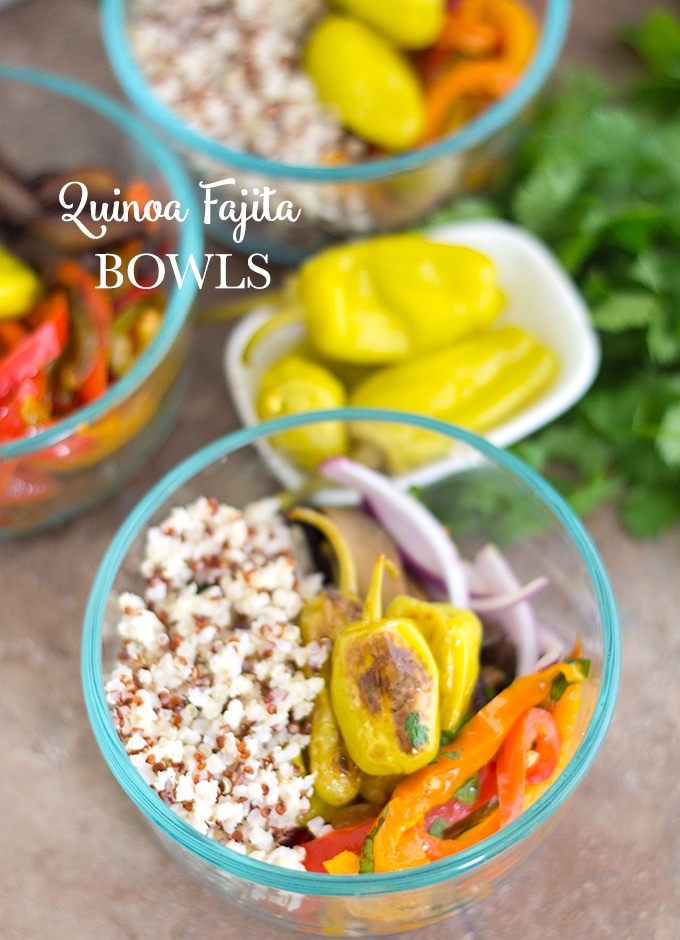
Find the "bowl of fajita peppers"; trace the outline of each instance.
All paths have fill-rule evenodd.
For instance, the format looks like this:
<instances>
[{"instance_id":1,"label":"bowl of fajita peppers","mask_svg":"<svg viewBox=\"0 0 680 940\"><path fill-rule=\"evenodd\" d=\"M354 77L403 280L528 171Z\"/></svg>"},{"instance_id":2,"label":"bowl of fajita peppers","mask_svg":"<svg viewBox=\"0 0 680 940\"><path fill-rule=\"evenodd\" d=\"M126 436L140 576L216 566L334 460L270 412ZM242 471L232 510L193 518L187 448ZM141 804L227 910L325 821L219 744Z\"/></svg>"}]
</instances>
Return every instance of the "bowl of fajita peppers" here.
<instances>
[{"instance_id":1,"label":"bowl of fajita peppers","mask_svg":"<svg viewBox=\"0 0 680 940\"><path fill-rule=\"evenodd\" d=\"M189 315L196 287L167 286L152 259L169 251L184 256L200 250L201 231L189 217L185 223L144 220L143 207L150 202L165 203L172 197L191 204L191 189L173 155L117 104L86 88L58 76L7 67L0 70L0 108L4 129L0 155L0 536L12 536L48 526L74 515L118 489L162 440L174 416L184 384L190 333Z\"/></svg>"},{"instance_id":2,"label":"bowl of fajita peppers","mask_svg":"<svg viewBox=\"0 0 680 940\"><path fill-rule=\"evenodd\" d=\"M536 909L532 853L546 840L573 861L573 886L578 887L578 786L598 753L613 714L620 674L620 638L616 606L605 568L582 524L561 497L514 456L451 424L392 410L340 409L285 417L233 432L190 457L145 495L115 536L96 575L85 616L82 650L83 691L94 734L111 773L183 870L250 917L299 932L363 937L421 929L471 910L514 873L513 889ZM377 421L405 432L421 431L457 443L465 465L414 492L345 455L323 459L302 489L283 489L263 459L262 446L293 430L323 437L327 421Z\"/></svg>"},{"instance_id":3,"label":"bowl of fajita peppers","mask_svg":"<svg viewBox=\"0 0 680 940\"><path fill-rule=\"evenodd\" d=\"M514 147L530 102L542 88L558 58L569 25L569 0L411 0L362 2L358 0L255 0L251 4L224 3L180 17L159 0L104 0L103 33L109 60L127 96L172 139L197 182L215 186L221 205L213 207L208 230L216 239L293 264L325 245L354 236L402 228L417 221L445 199L482 187L496 176L509 149ZM222 213L229 200L241 201L249 219L244 239L235 218Z\"/></svg>"}]
</instances>

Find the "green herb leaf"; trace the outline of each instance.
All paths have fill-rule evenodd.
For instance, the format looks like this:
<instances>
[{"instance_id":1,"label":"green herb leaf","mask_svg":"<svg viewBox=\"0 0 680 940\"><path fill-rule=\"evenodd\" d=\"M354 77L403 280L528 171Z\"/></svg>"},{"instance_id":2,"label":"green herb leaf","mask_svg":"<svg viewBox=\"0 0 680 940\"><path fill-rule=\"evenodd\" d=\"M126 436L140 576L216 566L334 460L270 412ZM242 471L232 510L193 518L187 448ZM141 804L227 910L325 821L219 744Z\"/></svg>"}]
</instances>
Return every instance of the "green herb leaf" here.
<instances>
[{"instance_id":1,"label":"green herb leaf","mask_svg":"<svg viewBox=\"0 0 680 940\"><path fill-rule=\"evenodd\" d=\"M562 672L553 680L549 696L551 700L555 702L559 700L568 686L574 683L569 681ZM588 677L590 670L590 660L582 658L574 659L567 661L578 667L584 680Z\"/></svg>"},{"instance_id":2,"label":"green herb leaf","mask_svg":"<svg viewBox=\"0 0 680 940\"><path fill-rule=\"evenodd\" d=\"M418 748L429 743L429 730L427 726L420 724L420 717L419 712L412 712L407 717L405 725L409 739L413 747Z\"/></svg>"},{"instance_id":3,"label":"green herb leaf","mask_svg":"<svg viewBox=\"0 0 680 940\"><path fill-rule=\"evenodd\" d=\"M363 843L361 856L359 866L359 874L374 873L375 869L374 852L374 847L373 845L375 836L383 824L387 815L389 807L387 805L384 811L377 821L376 824L365 838Z\"/></svg>"},{"instance_id":4,"label":"green herb leaf","mask_svg":"<svg viewBox=\"0 0 680 940\"><path fill-rule=\"evenodd\" d=\"M676 487L670 488L641 484L631 488L623 501L622 510L623 518L631 533L640 538L650 538L655 537L665 528L680 520L680 494Z\"/></svg>"},{"instance_id":5,"label":"green herb leaf","mask_svg":"<svg viewBox=\"0 0 680 940\"><path fill-rule=\"evenodd\" d=\"M441 750L439 753L443 756L451 760L456 760L460 759L462 755L462 751L447 751Z\"/></svg>"},{"instance_id":6,"label":"green herb leaf","mask_svg":"<svg viewBox=\"0 0 680 940\"><path fill-rule=\"evenodd\" d=\"M564 160L550 165L541 165L519 188L514 203L514 211L518 221L540 235L544 235L554 229L565 208L581 190L585 181L586 170L584 166L569 160Z\"/></svg>"},{"instance_id":7,"label":"green herb leaf","mask_svg":"<svg viewBox=\"0 0 680 940\"><path fill-rule=\"evenodd\" d=\"M680 401L669 406L666 410L661 421L656 441L656 445L667 464L676 467L680 467Z\"/></svg>"},{"instance_id":8,"label":"green herb leaf","mask_svg":"<svg viewBox=\"0 0 680 940\"><path fill-rule=\"evenodd\" d=\"M671 12L660 9L651 12L643 22L638 25L622 31L622 36L639 54L656 74L680 80L680 24Z\"/></svg>"},{"instance_id":9,"label":"green herb leaf","mask_svg":"<svg viewBox=\"0 0 680 940\"><path fill-rule=\"evenodd\" d=\"M660 312L658 300L650 293L628 291L613 294L592 311L592 322L595 327L606 332L619 332L631 329L646 327Z\"/></svg>"},{"instance_id":10,"label":"green herb leaf","mask_svg":"<svg viewBox=\"0 0 680 940\"><path fill-rule=\"evenodd\" d=\"M446 833L450 826L447 820L439 818L434 820L428 829L429 834L438 838L443 839L446 837Z\"/></svg>"},{"instance_id":11,"label":"green herb leaf","mask_svg":"<svg viewBox=\"0 0 680 940\"><path fill-rule=\"evenodd\" d=\"M587 303L601 342L601 369L591 390L559 420L513 449L553 483L582 515L605 502L616 506L624 525L637 537L651 537L677 522L680 488L680 316L680 108L680 17L669 9L652 11L625 33L625 40L639 53L647 73L615 91L589 70L565 71L541 99L524 142L512 156L499 184L489 196L498 215L522 224L545 240L572 274ZM513 514L484 492L484 481L462 490L446 521L455 539L471 535L487 524L495 541L513 541L512 533L496 532Z\"/></svg>"},{"instance_id":12,"label":"green herb leaf","mask_svg":"<svg viewBox=\"0 0 680 940\"><path fill-rule=\"evenodd\" d=\"M475 802L479 796L479 774L475 774L470 778L460 787L455 792L455 798L460 802L469 804Z\"/></svg>"}]
</instances>

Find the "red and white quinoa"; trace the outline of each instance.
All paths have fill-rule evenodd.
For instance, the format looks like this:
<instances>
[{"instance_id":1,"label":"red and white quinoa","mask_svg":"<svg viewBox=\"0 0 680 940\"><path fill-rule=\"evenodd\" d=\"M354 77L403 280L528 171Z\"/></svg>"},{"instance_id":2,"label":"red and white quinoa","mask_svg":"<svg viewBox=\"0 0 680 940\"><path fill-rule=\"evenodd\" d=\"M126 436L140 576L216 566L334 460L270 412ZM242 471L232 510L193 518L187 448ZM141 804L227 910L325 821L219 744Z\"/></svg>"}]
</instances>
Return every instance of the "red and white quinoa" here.
<instances>
[{"instance_id":1,"label":"red and white quinoa","mask_svg":"<svg viewBox=\"0 0 680 940\"><path fill-rule=\"evenodd\" d=\"M197 131L232 149L248 152L284 163L303 165L358 161L366 156L367 146L343 128L336 114L319 100L315 86L300 65L302 49L311 27L329 10L326 0L135 0L130 5L130 39L132 50L145 76L158 98Z\"/></svg>"},{"instance_id":2,"label":"red and white quinoa","mask_svg":"<svg viewBox=\"0 0 680 940\"><path fill-rule=\"evenodd\" d=\"M115 726L136 769L172 810L200 831L240 853L285 867L303 870L304 848L283 845L297 826L299 816L307 812L314 778L305 773L299 757L309 740L311 711L324 680L316 675L328 652L317 644L303 646L296 620L304 601L322 587L320 575L302 575L294 553L293 534L272 499L251 504L242 511L202 497L189 506L175 508L164 523L149 530L141 571L147 581L144 596L124 592L119 599L122 614L118 628L123 645L105 688ZM312 832L320 831L324 824L320 818L309 823Z\"/></svg>"}]
</instances>

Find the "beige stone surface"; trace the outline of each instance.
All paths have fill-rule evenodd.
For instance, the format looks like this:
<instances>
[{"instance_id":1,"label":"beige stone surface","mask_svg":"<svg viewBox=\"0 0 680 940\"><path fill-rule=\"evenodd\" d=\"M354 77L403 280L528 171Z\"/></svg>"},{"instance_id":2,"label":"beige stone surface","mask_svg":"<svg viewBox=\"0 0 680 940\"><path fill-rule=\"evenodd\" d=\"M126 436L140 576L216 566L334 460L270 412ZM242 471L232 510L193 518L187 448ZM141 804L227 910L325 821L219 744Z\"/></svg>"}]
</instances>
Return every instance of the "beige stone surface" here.
<instances>
[{"instance_id":1,"label":"beige stone surface","mask_svg":"<svg viewBox=\"0 0 680 940\"><path fill-rule=\"evenodd\" d=\"M200 364L176 427L162 450L126 490L99 509L44 535L0 545L0 795L0 936L5 940L196 940L207 937L271 940L281 933L229 908L186 878L160 848L105 766L90 731L80 691L79 656L81 623L90 584L102 554L129 509L162 473L202 444L236 425L222 381L219 357L227 326L202 327L195 345ZM636 543L625 535L606 511L587 521L610 572L622 615L623 669L620 698L611 731L588 777L568 804L553 836L513 880L468 916L419 932L421 940L573 940L676 940L680 935L680 688L677 665L680 661L680 544L678 529L653 542ZM0 60L51 68L119 94L101 48L96 0L27 0L0 12ZM568 58L602 65L621 77L633 64L612 42L611 29L651 5L637 0L576 0Z\"/></svg>"}]
</instances>

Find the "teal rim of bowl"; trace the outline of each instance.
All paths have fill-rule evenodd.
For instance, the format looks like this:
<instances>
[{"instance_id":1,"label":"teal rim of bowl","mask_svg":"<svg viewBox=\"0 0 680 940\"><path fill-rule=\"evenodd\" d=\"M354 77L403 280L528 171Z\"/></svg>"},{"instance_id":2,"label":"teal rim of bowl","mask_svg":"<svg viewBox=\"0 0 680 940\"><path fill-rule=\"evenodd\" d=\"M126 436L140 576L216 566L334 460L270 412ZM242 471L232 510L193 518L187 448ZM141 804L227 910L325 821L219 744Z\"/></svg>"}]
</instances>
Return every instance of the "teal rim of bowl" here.
<instances>
[{"instance_id":1,"label":"teal rim of bowl","mask_svg":"<svg viewBox=\"0 0 680 940\"><path fill-rule=\"evenodd\" d=\"M521 79L510 92L458 131L430 145L395 156L332 168L284 164L243 151L232 150L193 129L156 97L131 52L127 36L125 0L102 0L102 38L112 67L124 91L135 105L173 138L180 147L193 148L214 159L243 171L293 180L327 182L359 182L373 180L420 168L439 158L459 153L480 144L496 132L505 128L542 87L557 61L567 35L571 13L571 0L546 0L546 9L538 46Z\"/></svg>"},{"instance_id":2,"label":"teal rim of bowl","mask_svg":"<svg viewBox=\"0 0 680 940\"><path fill-rule=\"evenodd\" d=\"M200 257L203 251L203 237L195 195L186 172L172 150L152 133L147 124L113 100L96 90L60 75L21 67L0 65L0 80L36 86L90 108L120 128L141 150L145 151L167 183L169 192L189 212L185 221L178 224L179 230L177 250L180 269L191 256ZM31 436L0 446L0 460L27 457L68 437L82 426L98 419L140 386L165 356L187 318L198 289L194 281L187 277L182 288L175 283L170 293L161 328L153 342L129 372L108 389L102 397L58 421L55 426Z\"/></svg>"},{"instance_id":3,"label":"teal rim of bowl","mask_svg":"<svg viewBox=\"0 0 680 940\"><path fill-rule=\"evenodd\" d=\"M341 408L284 417L232 432L196 452L163 477L133 509L114 538L99 567L85 612L81 666L85 701L93 731L106 762L123 789L140 810L168 838L197 857L238 878L275 889L316 896L361 897L423 888L468 874L518 844L549 819L585 776L603 741L611 721L618 692L621 667L621 650L617 607L606 569L587 531L563 498L541 477L513 455L464 430L447 423L414 414L384 409ZM567 766L549 790L512 823L484 841L445 860L402 871L359 878L290 871L236 853L204 835L173 813L133 766L114 727L105 698L102 671L102 629L106 606L116 577L130 546L152 515L183 484L217 460L272 434L323 420L367 420L394 423L408 423L468 444L527 484L564 527L584 561L594 589L602 621L603 658L601 684L593 713L584 736Z\"/></svg>"}]
</instances>

